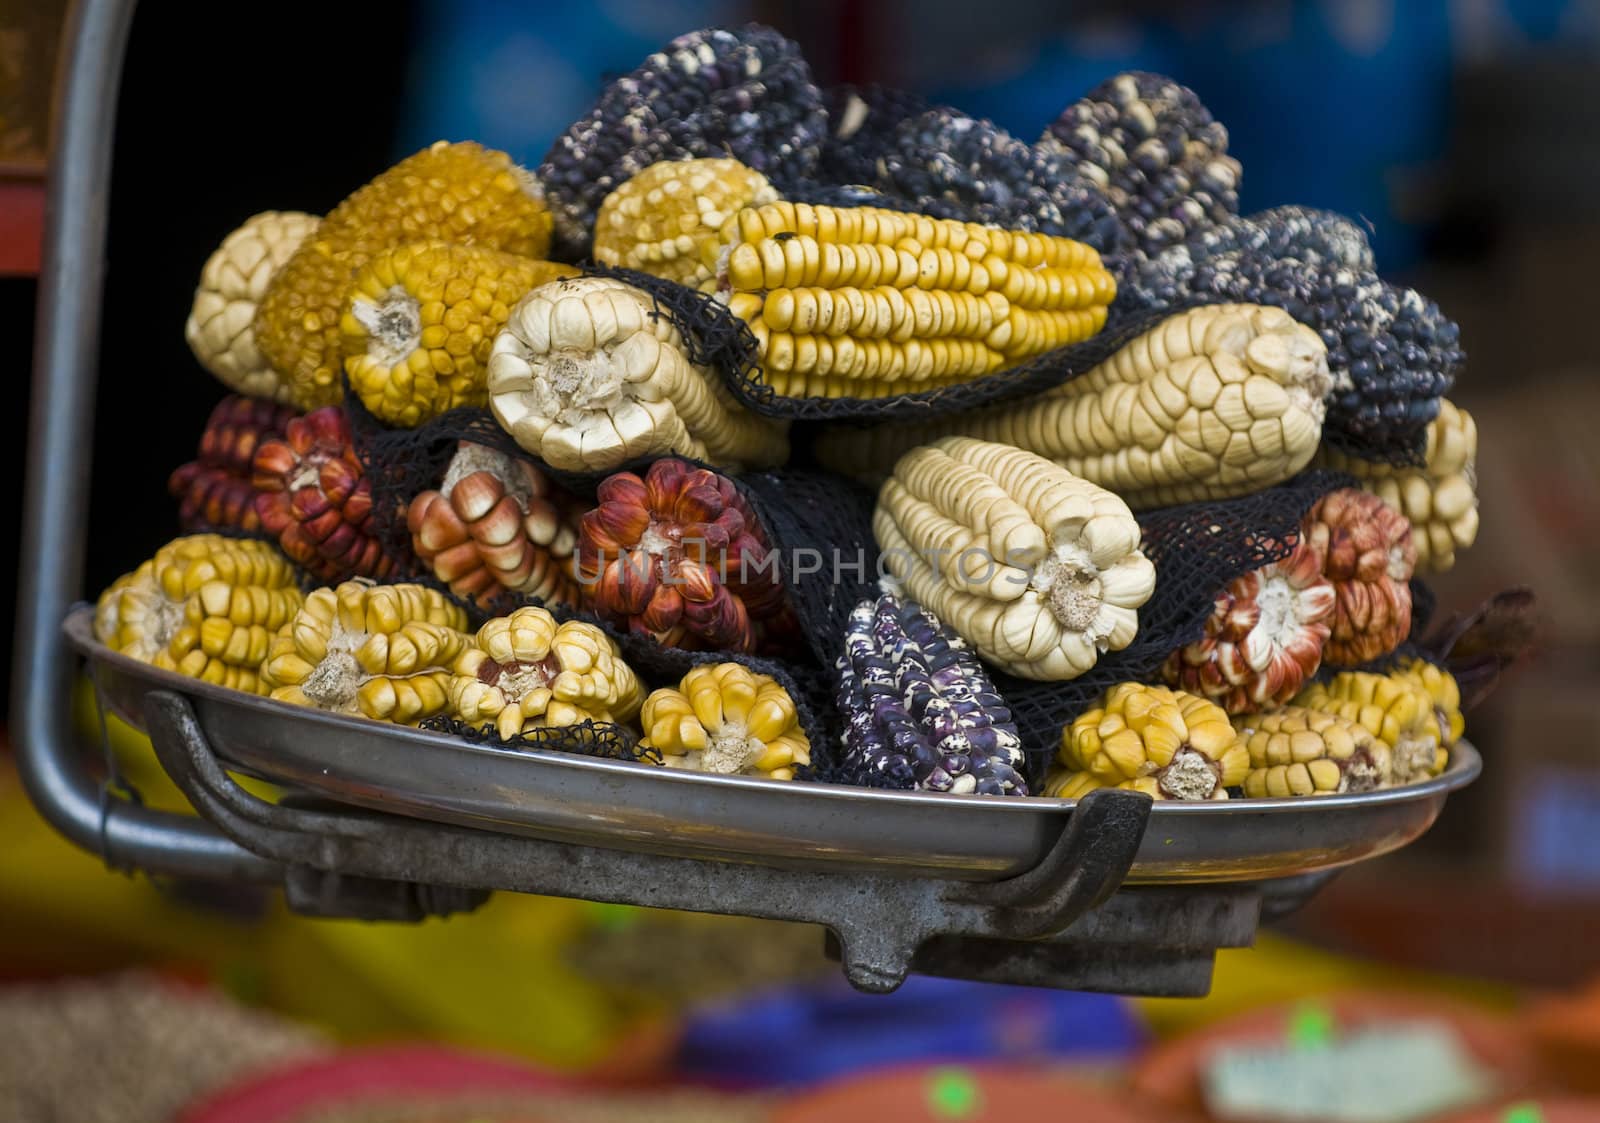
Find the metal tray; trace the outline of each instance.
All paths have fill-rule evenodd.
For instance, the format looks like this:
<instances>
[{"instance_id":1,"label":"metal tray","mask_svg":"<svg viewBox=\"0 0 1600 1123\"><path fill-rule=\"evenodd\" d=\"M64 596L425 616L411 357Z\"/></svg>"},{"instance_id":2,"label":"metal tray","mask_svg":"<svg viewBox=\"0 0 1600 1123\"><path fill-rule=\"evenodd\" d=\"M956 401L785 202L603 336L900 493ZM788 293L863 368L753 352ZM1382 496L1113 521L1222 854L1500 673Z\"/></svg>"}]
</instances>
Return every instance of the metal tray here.
<instances>
[{"instance_id":1,"label":"metal tray","mask_svg":"<svg viewBox=\"0 0 1600 1123\"><path fill-rule=\"evenodd\" d=\"M547 751L530 752L475 745L449 736L302 708L194 681L112 652L92 638L92 609L80 605L64 621L66 637L91 663L108 703L134 724L143 725L143 697L151 690L170 690L188 697L217 755L246 773L362 807L430 820L563 842L804 870L856 870L985 882L1016 876L1036 866L1061 834L1074 803L1069 800L936 795L697 774ZM1422 835L1436 819L1448 794L1477 778L1482 763L1474 748L1462 742L1442 776L1420 784L1359 795L1196 804L1156 803L1129 884L1182 884L1283 878L1341 866L1396 850Z\"/></svg>"}]
</instances>

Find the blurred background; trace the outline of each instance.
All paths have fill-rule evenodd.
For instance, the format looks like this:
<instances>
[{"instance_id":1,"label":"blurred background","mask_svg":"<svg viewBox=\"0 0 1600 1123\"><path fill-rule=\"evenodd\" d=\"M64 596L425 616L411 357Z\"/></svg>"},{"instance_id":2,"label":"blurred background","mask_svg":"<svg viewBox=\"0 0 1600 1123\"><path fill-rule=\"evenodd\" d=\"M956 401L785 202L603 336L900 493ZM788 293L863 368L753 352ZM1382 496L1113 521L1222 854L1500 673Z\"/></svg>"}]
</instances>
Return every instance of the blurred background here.
<instances>
[{"instance_id":1,"label":"blurred background","mask_svg":"<svg viewBox=\"0 0 1600 1123\"><path fill-rule=\"evenodd\" d=\"M97 590L172 535L163 488L219 394L180 337L201 262L243 217L268 208L322 212L388 164L438 138L479 140L531 165L611 78L681 31L757 18L799 40L819 83L886 81L993 120L1028 141L1094 83L1128 68L1162 71L1191 86L1230 131L1245 212L1294 201L1360 217L1386 277L1419 287L1459 322L1470 361L1452 397L1478 417L1482 534L1436 587L1444 608L1465 608L1511 583L1533 584L1546 608L1539 653L1469 725L1488 767L1419 845L1348 872L1256 950L1222 953L1211 999L1149 1003L917 981L894 1000L849 997L812 930L501 896L474 915L407 928L293 919L271 896L116 877L51 834L30 810L0 749L0 990L0 1044L34 1041L33 1051L0 1048L0 1104L24 1103L23 1119L100 1118L50 1115L44 1073L68 1096L120 1079L143 1090L108 1120L162 1119L192 1096L285 1058L325 1058L336 1045L411 1042L494 1051L566 1079L795 1089L900 1062L1041 1061L1090 1082L1219 1032L1244 1012L1405 992L1486 1012L1513 1049L1600 1048L1600 994L1578 999L1600 960L1600 454L1595 262L1600 244L1600 4L1592 0L882 0L418 1L366 6L274 0L255 5L145 5L136 16L117 128L87 586ZM21 481L52 66L65 4L56 0L0 0L0 353L14 371L0 470ZM113 726L112 741L150 801L176 800L133 731ZM940 1068L926 1110L972 1117L984 1084ZM726 1100L715 1111L765 1111L769 1101ZM416 1057L401 1053L383 1073L419 1071ZM3 552L0 587L15 586L14 555ZM490 1070L469 1070L473 1086L500 1085ZM722 1118L690 1103L683 1118ZM172 1088L141 1082L170 1069Z\"/></svg>"}]
</instances>

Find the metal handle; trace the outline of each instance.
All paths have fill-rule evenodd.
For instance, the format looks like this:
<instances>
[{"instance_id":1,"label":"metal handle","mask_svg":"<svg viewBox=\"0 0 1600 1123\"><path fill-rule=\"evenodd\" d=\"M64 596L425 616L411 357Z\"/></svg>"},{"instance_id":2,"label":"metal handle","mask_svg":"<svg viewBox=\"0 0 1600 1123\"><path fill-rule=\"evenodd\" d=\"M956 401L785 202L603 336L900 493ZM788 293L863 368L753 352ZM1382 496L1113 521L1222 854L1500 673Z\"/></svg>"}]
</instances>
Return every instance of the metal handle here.
<instances>
[{"instance_id":1,"label":"metal handle","mask_svg":"<svg viewBox=\"0 0 1600 1123\"><path fill-rule=\"evenodd\" d=\"M113 867L209 878L278 880L280 868L244 850L199 818L152 811L104 793L75 745L67 699L71 697L72 665L61 631L61 620L80 594L86 529L94 396L98 359L106 228L116 102L135 0L82 0L70 10L58 76L43 260L40 282L12 693L19 771L27 793L47 820L73 842L102 856Z\"/></svg>"}]
</instances>

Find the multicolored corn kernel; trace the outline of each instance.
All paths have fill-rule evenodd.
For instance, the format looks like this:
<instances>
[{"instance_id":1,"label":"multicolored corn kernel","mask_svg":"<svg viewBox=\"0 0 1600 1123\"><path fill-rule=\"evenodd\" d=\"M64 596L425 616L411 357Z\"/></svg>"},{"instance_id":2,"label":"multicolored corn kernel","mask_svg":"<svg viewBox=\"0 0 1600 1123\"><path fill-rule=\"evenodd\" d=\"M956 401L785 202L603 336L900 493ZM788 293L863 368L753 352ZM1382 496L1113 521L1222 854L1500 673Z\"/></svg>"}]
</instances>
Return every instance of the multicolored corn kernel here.
<instances>
[{"instance_id":1,"label":"multicolored corn kernel","mask_svg":"<svg viewBox=\"0 0 1600 1123\"><path fill-rule=\"evenodd\" d=\"M312 591L296 615L275 634L261 671L262 682L273 699L348 715L412 725L447 708L452 666L469 641L466 614L438 592L418 585L379 585L360 579Z\"/></svg>"},{"instance_id":2,"label":"multicolored corn kernel","mask_svg":"<svg viewBox=\"0 0 1600 1123\"><path fill-rule=\"evenodd\" d=\"M552 220L536 181L505 154L468 142L452 144L441 141L399 163L340 203L272 279L258 309L254 331L261 351L288 387L288 399L305 410L335 404L342 396L341 314L355 274L383 250L408 243L434 241L473 245L539 259L548 253Z\"/></svg>"},{"instance_id":3,"label":"multicolored corn kernel","mask_svg":"<svg viewBox=\"0 0 1600 1123\"><path fill-rule=\"evenodd\" d=\"M256 338L256 315L272 280L321 222L316 216L297 212L265 212L253 216L229 235L205 263L185 328L185 337L200 364L232 390L245 395L285 402L290 399L290 388L260 350Z\"/></svg>"},{"instance_id":4,"label":"multicolored corn kernel","mask_svg":"<svg viewBox=\"0 0 1600 1123\"><path fill-rule=\"evenodd\" d=\"M1082 713L1063 732L1057 759L1058 770L1047 780L1046 795L1083 794L1095 787L1110 786L1140 791L1160 800L1204 801L1228 799L1226 789L1242 783L1250 769L1250 754L1221 708L1203 698L1162 687L1129 682L1110 688L1101 705ZM1068 779L1073 774L1086 774L1086 779Z\"/></svg>"},{"instance_id":5,"label":"multicolored corn kernel","mask_svg":"<svg viewBox=\"0 0 1600 1123\"><path fill-rule=\"evenodd\" d=\"M1323 575L1333 584L1336 600L1330 635L1324 650L1325 661L1337 666L1357 666L1387 655L1406 639L1411 629L1411 581L1416 557L1410 526L1405 517L1371 493L1348 487L1327 494L1308 514L1301 532L1304 540L1324 558Z\"/></svg>"},{"instance_id":6,"label":"multicolored corn kernel","mask_svg":"<svg viewBox=\"0 0 1600 1123\"><path fill-rule=\"evenodd\" d=\"M1316 336L1280 310L1251 305L1213 305L1176 313L1129 342L1092 369L1039 396L947 418L865 431L840 429L824 434L816 451L825 464L849 474L872 479L905 450L950 433L1007 444L1046 457L1077 476L1112 491L1137 510L1247 494L1289 479L1314 457L1322 431L1323 397L1331 383L1322 346Z\"/></svg>"},{"instance_id":7,"label":"multicolored corn kernel","mask_svg":"<svg viewBox=\"0 0 1600 1123\"><path fill-rule=\"evenodd\" d=\"M558 624L547 610L530 606L487 622L457 659L449 687L450 704L456 716L469 723L492 723L502 741L537 728L568 726L586 721L616 723L629 721L638 713L644 692L612 640L596 626L576 620Z\"/></svg>"},{"instance_id":8,"label":"multicolored corn kernel","mask_svg":"<svg viewBox=\"0 0 1600 1123\"><path fill-rule=\"evenodd\" d=\"M252 483L257 493L256 510L262 529L273 535L288 556L321 580L335 581L354 576L385 578L398 568L377 535L370 482L352 446L347 418L340 407L325 407L289 422L284 438L266 441L258 448L253 463Z\"/></svg>"},{"instance_id":9,"label":"multicolored corn kernel","mask_svg":"<svg viewBox=\"0 0 1600 1123\"><path fill-rule=\"evenodd\" d=\"M714 370L691 361L687 344L669 316L659 313L650 294L611 278L592 276L554 282L536 289L514 308L505 329L496 337L488 367L489 405L498 421L522 448L560 471L603 472L646 457L678 454L732 468L779 464L788 456L786 425L752 415L734 400Z\"/></svg>"},{"instance_id":10,"label":"multicolored corn kernel","mask_svg":"<svg viewBox=\"0 0 1600 1123\"><path fill-rule=\"evenodd\" d=\"M535 287L579 272L572 267L477 246L440 243L412 243L382 251L357 273L341 317L344 363L353 390L376 417L395 427L412 428L454 408L487 405L486 365L493 342L517 301Z\"/></svg>"},{"instance_id":11,"label":"multicolored corn kernel","mask_svg":"<svg viewBox=\"0 0 1600 1123\"><path fill-rule=\"evenodd\" d=\"M705 247L717 245L726 218L743 208L776 202L780 196L763 175L730 158L709 158L655 163L620 185L602 203L595 226L593 258L600 263L640 271L696 288L712 286L715 280L715 251L708 255Z\"/></svg>"},{"instance_id":12,"label":"multicolored corn kernel","mask_svg":"<svg viewBox=\"0 0 1600 1123\"><path fill-rule=\"evenodd\" d=\"M1298 540L1287 557L1233 579L1217 597L1202 638L1172 653L1162 667L1162 678L1170 685L1217 702L1230 714L1244 714L1287 702L1319 668L1335 607L1335 589L1323 576L1323 559L1310 544Z\"/></svg>"},{"instance_id":13,"label":"multicolored corn kernel","mask_svg":"<svg viewBox=\"0 0 1600 1123\"><path fill-rule=\"evenodd\" d=\"M658 161L728 156L779 182L807 179L814 170L828 126L826 110L797 44L768 27L751 24L739 29L703 29L676 38L630 73L608 84L595 105L555 141L537 171L555 214L560 255L573 261L587 254L596 216L607 194Z\"/></svg>"},{"instance_id":14,"label":"multicolored corn kernel","mask_svg":"<svg viewBox=\"0 0 1600 1123\"><path fill-rule=\"evenodd\" d=\"M1102 328L1117 285L1092 247L1071 240L870 207L845 208L782 202L742 210L728 219L714 247L718 289L734 314L749 324L760 348L762 378L785 396L872 396L929 390L982 377L1030 357L1089 338Z\"/></svg>"},{"instance_id":15,"label":"multicolored corn kernel","mask_svg":"<svg viewBox=\"0 0 1600 1123\"><path fill-rule=\"evenodd\" d=\"M254 531L261 526L254 506L258 494L252 483L252 466L255 453L263 442L284 437L289 423L298 415L290 407L230 394L213 409L202 432L196 460L178 467L168 479L168 492L179 501L179 524L186 532L219 529Z\"/></svg>"},{"instance_id":16,"label":"multicolored corn kernel","mask_svg":"<svg viewBox=\"0 0 1600 1123\"><path fill-rule=\"evenodd\" d=\"M574 567L577 499L564 494L531 463L481 445L462 441L438 489L419 493L408 506L407 523L416 557L457 595L487 606L506 590L550 604L572 605L577 601Z\"/></svg>"},{"instance_id":17,"label":"multicolored corn kernel","mask_svg":"<svg viewBox=\"0 0 1600 1123\"><path fill-rule=\"evenodd\" d=\"M1418 571L1443 572L1453 567L1457 551L1472 546L1480 525L1476 481L1477 427L1469 412L1442 398L1438 417L1428 426L1422 468L1404 467L1358 458L1324 447L1318 461L1330 468L1356 476L1364 488L1404 515L1411 525Z\"/></svg>"},{"instance_id":18,"label":"multicolored corn kernel","mask_svg":"<svg viewBox=\"0 0 1600 1123\"><path fill-rule=\"evenodd\" d=\"M174 539L133 572L118 579L98 599L95 618L95 638L113 650L165 670L250 693L266 693L257 673L274 633L291 618L302 603L294 569L278 551L264 542L200 534Z\"/></svg>"},{"instance_id":19,"label":"multicolored corn kernel","mask_svg":"<svg viewBox=\"0 0 1600 1123\"><path fill-rule=\"evenodd\" d=\"M844 764L864 785L967 794L1028 795L1021 739L1011 713L980 663L964 642L922 607L886 594L874 602L865 600L851 613L843 654L836 663L838 707L844 719Z\"/></svg>"},{"instance_id":20,"label":"multicolored corn kernel","mask_svg":"<svg viewBox=\"0 0 1600 1123\"><path fill-rule=\"evenodd\" d=\"M1289 705L1273 711L1234 718L1234 724L1250 756L1250 769L1241 783L1247 797L1269 798L1366 792L1391 785L1394 778L1393 750L1359 723L1326 712Z\"/></svg>"},{"instance_id":21,"label":"multicolored corn kernel","mask_svg":"<svg viewBox=\"0 0 1600 1123\"><path fill-rule=\"evenodd\" d=\"M961 438L947 438L904 455L879 493L873 526L884 564L913 597L966 640L992 665L1023 678L1046 681L1072 679L1091 669L1103 652L1124 649L1138 632L1138 610L1155 590L1155 568L1139 549L1141 528L1120 498L1039 457L1009 446Z\"/></svg>"},{"instance_id":22,"label":"multicolored corn kernel","mask_svg":"<svg viewBox=\"0 0 1600 1123\"><path fill-rule=\"evenodd\" d=\"M1325 683L1314 683L1294 698L1295 705L1333 714L1359 724L1394 751L1394 782L1405 783L1439 774L1446 766L1454 729L1460 727L1447 712L1441 722L1440 711L1426 687L1404 672L1386 674L1351 671L1336 674Z\"/></svg>"},{"instance_id":23,"label":"multicolored corn kernel","mask_svg":"<svg viewBox=\"0 0 1600 1123\"><path fill-rule=\"evenodd\" d=\"M729 480L676 459L665 459L654 462L643 477L621 472L604 480L597 491L598 506L580 519L576 557L583 605L599 616L669 646L750 653L796 637L799 628L785 599L772 549L756 515Z\"/></svg>"},{"instance_id":24,"label":"multicolored corn kernel","mask_svg":"<svg viewBox=\"0 0 1600 1123\"><path fill-rule=\"evenodd\" d=\"M640 747L658 750L667 767L728 775L749 775L786 780L793 779L795 766L810 764L810 745L800 725L795 702L777 681L735 662L698 665L687 673L677 687L656 690L645 699L640 715L645 738Z\"/></svg>"},{"instance_id":25,"label":"multicolored corn kernel","mask_svg":"<svg viewBox=\"0 0 1600 1123\"><path fill-rule=\"evenodd\" d=\"M1238 214L1241 164L1227 154L1228 134L1190 89L1162 75L1130 71L1107 80L1064 110L1040 138L1037 148L1059 160L1064 170L1092 183L1126 229L1132 249L1143 254L1159 252Z\"/></svg>"}]
</instances>

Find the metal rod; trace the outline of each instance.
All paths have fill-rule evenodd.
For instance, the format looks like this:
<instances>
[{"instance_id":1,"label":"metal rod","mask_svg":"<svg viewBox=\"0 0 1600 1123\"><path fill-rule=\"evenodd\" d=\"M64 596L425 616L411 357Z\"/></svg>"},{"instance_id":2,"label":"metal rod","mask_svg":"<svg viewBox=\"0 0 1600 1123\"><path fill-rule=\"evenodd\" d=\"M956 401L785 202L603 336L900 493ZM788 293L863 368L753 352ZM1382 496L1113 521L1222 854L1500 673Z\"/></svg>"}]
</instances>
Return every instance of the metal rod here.
<instances>
[{"instance_id":1,"label":"metal rod","mask_svg":"<svg viewBox=\"0 0 1600 1123\"><path fill-rule=\"evenodd\" d=\"M279 867L242 849L198 817L155 812L104 793L74 741L71 724L72 666L61 631L62 619L80 594L87 519L94 394L98 360L107 217L116 103L135 0L82 0L71 7L59 66L38 315L12 690L19 769L25 789L46 819L73 842L102 856L112 867L198 877L278 879Z\"/></svg>"}]
</instances>

